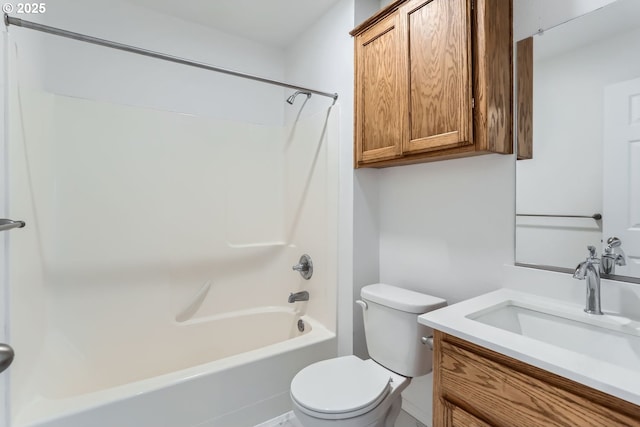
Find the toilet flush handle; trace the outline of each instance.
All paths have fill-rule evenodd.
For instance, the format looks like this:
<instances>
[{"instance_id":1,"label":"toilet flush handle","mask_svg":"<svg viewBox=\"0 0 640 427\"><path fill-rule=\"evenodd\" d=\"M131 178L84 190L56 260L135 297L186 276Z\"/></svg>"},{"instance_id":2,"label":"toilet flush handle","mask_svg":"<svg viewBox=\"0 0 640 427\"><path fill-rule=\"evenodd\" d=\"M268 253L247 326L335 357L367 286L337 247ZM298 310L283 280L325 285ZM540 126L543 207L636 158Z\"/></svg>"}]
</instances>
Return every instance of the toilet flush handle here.
<instances>
[{"instance_id":1,"label":"toilet flush handle","mask_svg":"<svg viewBox=\"0 0 640 427\"><path fill-rule=\"evenodd\" d=\"M434 341L432 336L428 336L430 337L421 337L421 341L423 345L427 345L432 351L434 348Z\"/></svg>"},{"instance_id":2,"label":"toilet flush handle","mask_svg":"<svg viewBox=\"0 0 640 427\"><path fill-rule=\"evenodd\" d=\"M368 306L366 302L361 300L356 300L355 303L359 305L364 309L362 310L367 310L368 308Z\"/></svg>"}]
</instances>

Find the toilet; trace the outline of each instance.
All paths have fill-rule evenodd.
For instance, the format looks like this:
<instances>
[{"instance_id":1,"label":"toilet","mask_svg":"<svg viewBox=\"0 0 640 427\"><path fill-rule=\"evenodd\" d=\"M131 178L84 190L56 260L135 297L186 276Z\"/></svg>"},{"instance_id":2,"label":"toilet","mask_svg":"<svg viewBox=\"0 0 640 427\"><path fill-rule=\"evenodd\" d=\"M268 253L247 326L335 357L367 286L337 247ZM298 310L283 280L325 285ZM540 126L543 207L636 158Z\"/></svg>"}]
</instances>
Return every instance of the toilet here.
<instances>
[{"instance_id":1,"label":"toilet","mask_svg":"<svg viewBox=\"0 0 640 427\"><path fill-rule=\"evenodd\" d=\"M375 284L362 287L360 300L355 302L362 307L367 345L371 359L363 360L355 356L345 356L317 362L301 370L292 380L290 391L294 413L304 427L338 426L343 427L392 427L401 409L401 392L409 385L411 378L429 373L432 369L432 350L420 340L433 334L431 329L418 323L417 317L421 314L443 307L447 302L443 299L384 284Z\"/></svg>"}]
</instances>

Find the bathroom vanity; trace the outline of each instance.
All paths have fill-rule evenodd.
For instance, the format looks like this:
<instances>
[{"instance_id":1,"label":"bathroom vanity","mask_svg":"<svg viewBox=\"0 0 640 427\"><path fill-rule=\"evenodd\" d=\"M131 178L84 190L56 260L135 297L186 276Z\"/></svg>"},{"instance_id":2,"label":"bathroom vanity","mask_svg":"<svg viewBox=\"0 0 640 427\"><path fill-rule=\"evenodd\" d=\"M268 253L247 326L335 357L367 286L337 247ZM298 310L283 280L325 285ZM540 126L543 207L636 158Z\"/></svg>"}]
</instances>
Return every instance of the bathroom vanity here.
<instances>
[{"instance_id":1,"label":"bathroom vanity","mask_svg":"<svg viewBox=\"0 0 640 427\"><path fill-rule=\"evenodd\" d=\"M640 407L531 365L436 330L435 338L434 371L434 427L457 427L576 426L587 427L640 426Z\"/></svg>"},{"instance_id":2,"label":"bathroom vanity","mask_svg":"<svg viewBox=\"0 0 640 427\"><path fill-rule=\"evenodd\" d=\"M419 317L419 322L435 329L434 340L434 427L451 427L578 426L595 427L640 426L640 322L615 314L596 316L584 313L583 306L507 289L501 289Z\"/></svg>"}]
</instances>

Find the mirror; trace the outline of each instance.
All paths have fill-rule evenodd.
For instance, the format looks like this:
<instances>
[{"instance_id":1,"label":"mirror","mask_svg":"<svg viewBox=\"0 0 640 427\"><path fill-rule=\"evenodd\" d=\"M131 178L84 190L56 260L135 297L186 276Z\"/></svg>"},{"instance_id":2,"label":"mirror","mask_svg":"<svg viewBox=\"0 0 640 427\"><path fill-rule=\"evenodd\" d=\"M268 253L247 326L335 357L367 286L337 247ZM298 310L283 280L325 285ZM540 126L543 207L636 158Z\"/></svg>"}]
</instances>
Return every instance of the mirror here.
<instances>
[{"instance_id":1,"label":"mirror","mask_svg":"<svg viewBox=\"0 0 640 427\"><path fill-rule=\"evenodd\" d=\"M640 0L617 0L609 5L533 36L533 55L532 148L532 158L516 161L516 264L569 272L588 256L587 245L595 246L599 257L607 250L608 271L616 279L639 282L640 274L640 54ZM611 265L611 261L619 261L623 253L627 265ZM618 237L622 245L612 240L608 243L610 237Z\"/></svg>"}]
</instances>

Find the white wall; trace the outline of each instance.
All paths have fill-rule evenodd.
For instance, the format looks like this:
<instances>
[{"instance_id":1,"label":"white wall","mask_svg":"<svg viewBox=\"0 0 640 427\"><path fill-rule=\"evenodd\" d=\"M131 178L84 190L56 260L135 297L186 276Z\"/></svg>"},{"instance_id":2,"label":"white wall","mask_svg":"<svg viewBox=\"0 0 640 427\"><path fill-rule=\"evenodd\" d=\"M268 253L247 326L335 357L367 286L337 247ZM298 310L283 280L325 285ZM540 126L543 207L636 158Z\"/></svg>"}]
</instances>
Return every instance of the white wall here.
<instances>
[{"instance_id":1,"label":"white wall","mask_svg":"<svg viewBox=\"0 0 640 427\"><path fill-rule=\"evenodd\" d=\"M513 203L514 183L512 178L514 165L513 156L487 155L471 158L384 169L380 171L380 277L382 281L444 298L453 303L499 287L501 265L513 262Z\"/></svg>"}]
</instances>

